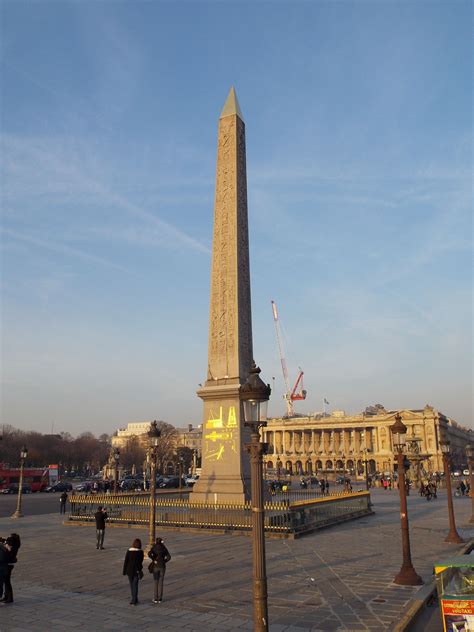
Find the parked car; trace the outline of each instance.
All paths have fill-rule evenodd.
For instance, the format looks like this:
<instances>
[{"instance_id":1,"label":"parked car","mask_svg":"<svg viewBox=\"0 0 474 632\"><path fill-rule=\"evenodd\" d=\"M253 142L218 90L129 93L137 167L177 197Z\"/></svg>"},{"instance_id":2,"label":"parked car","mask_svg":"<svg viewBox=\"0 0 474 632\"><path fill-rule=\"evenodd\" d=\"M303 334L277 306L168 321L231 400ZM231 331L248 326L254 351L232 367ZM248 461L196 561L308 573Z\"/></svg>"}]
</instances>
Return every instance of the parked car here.
<instances>
[{"instance_id":1,"label":"parked car","mask_svg":"<svg viewBox=\"0 0 474 632\"><path fill-rule=\"evenodd\" d=\"M455 470L453 473L454 477L460 477L462 474L461 470Z\"/></svg>"},{"instance_id":2,"label":"parked car","mask_svg":"<svg viewBox=\"0 0 474 632\"><path fill-rule=\"evenodd\" d=\"M172 477L164 477L160 484L159 485L160 488L179 488L180 484L180 482L179 477L175 476L170 476Z\"/></svg>"},{"instance_id":3,"label":"parked car","mask_svg":"<svg viewBox=\"0 0 474 632\"><path fill-rule=\"evenodd\" d=\"M142 490L143 488L143 480L132 478L128 478L121 481L120 485L120 489L123 491L129 491Z\"/></svg>"},{"instance_id":4,"label":"parked car","mask_svg":"<svg viewBox=\"0 0 474 632\"><path fill-rule=\"evenodd\" d=\"M92 484L89 482L83 482L79 484L73 489L78 492L87 492L91 491L92 487Z\"/></svg>"},{"instance_id":5,"label":"parked car","mask_svg":"<svg viewBox=\"0 0 474 632\"><path fill-rule=\"evenodd\" d=\"M8 486L2 490L0 491L4 494L17 494L19 490L19 484L17 484L13 483ZM32 489L30 485L28 484L22 484L22 492L23 494L27 494L32 493Z\"/></svg>"},{"instance_id":6,"label":"parked car","mask_svg":"<svg viewBox=\"0 0 474 632\"><path fill-rule=\"evenodd\" d=\"M59 481L53 485L46 487L45 492L51 493L67 491L71 491L73 488L72 484L67 482Z\"/></svg>"},{"instance_id":7,"label":"parked car","mask_svg":"<svg viewBox=\"0 0 474 632\"><path fill-rule=\"evenodd\" d=\"M199 475L193 475L189 476L186 476L184 480L185 480L185 484L187 487L191 487L196 483L199 478Z\"/></svg>"},{"instance_id":8,"label":"parked car","mask_svg":"<svg viewBox=\"0 0 474 632\"><path fill-rule=\"evenodd\" d=\"M337 476L335 480L336 484L340 484L351 483L350 478L345 477L341 476Z\"/></svg>"}]
</instances>

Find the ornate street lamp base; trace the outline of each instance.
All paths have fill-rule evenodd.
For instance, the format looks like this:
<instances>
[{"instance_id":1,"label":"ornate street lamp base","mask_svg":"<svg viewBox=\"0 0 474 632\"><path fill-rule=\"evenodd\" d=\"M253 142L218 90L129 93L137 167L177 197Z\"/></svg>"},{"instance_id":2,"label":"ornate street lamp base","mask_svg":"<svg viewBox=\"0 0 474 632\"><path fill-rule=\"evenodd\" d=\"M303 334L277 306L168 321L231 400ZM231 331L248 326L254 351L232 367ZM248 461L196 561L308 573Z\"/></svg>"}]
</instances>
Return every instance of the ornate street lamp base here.
<instances>
[{"instance_id":1,"label":"ornate street lamp base","mask_svg":"<svg viewBox=\"0 0 474 632\"><path fill-rule=\"evenodd\" d=\"M402 567L400 571L394 579L394 583L400 585L405 585L414 586L421 585L424 583L421 577L418 575L413 567Z\"/></svg>"},{"instance_id":2,"label":"ornate street lamp base","mask_svg":"<svg viewBox=\"0 0 474 632\"><path fill-rule=\"evenodd\" d=\"M464 541L456 531L454 532L450 532L446 538L445 537L445 542L454 543L463 543Z\"/></svg>"},{"instance_id":3,"label":"ornate street lamp base","mask_svg":"<svg viewBox=\"0 0 474 632\"><path fill-rule=\"evenodd\" d=\"M24 517L24 516L21 511L15 511L13 515L10 517L13 519L20 518Z\"/></svg>"}]
</instances>

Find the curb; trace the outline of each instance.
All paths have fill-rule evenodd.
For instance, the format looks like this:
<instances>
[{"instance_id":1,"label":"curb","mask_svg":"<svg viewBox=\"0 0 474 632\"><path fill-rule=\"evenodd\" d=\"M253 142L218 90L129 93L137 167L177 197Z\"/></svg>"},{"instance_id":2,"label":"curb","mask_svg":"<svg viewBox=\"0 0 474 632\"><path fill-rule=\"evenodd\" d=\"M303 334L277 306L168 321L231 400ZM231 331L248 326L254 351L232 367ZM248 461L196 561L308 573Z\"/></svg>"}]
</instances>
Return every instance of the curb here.
<instances>
[{"instance_id":1,"label":"curb","mask_svg":"<svg viewBox=\"0 0 474 632\"><path fill-rule=\"evenodd\" d=\"M399 622L394 625L391 629L391 632L406 632L409 626L413 624L416 620L421 611L436 594L436 580L434 578L416 593L416 598L412 600L406 612ZM453 556L464 555L471 551L474 547L474 540L471 539L460 548Z\"/></svg>"}]
</instances>

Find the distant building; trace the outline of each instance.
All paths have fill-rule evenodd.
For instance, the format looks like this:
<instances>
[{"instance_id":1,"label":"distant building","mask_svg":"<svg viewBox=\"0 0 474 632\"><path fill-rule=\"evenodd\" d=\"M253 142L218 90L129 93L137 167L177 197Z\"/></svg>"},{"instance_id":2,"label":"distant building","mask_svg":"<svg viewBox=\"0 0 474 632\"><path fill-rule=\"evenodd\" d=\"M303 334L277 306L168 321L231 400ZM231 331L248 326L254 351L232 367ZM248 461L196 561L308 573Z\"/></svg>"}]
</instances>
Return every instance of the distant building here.
<instances>
[{"instance_id":1,"label":"distant building","mask_svg":"<svg viewBox=\"0 0 474 632\"><path fill-rule=\"evenodd\" d=\"M128 423L127 427L117 431L117 435L111 437L111 441L112 447L122 449L126 447L128 441L133 437L137 437L141 446L146 448L148 444L148 438L147 434L150 429L150 421L143 421L141 422L132 422Z\"/></svg>"},{"instance_id":2,"label":"distant building","mask_svg":"<svg viewBox=\"0 0 474 632\"><path fill-rule=\"evenodd\" d=\"M201 453L202 437L202 429L201 425L194 428L192 424L188 424L186 428L177 428L178 437L176 447L187 447L192 450L196 450L198 457Z\"/></svg>"},{"instance_id":3,"label":"distant building","mask_svg":"<svg viewBox=\"0 0 474 632\"><path fill-rule=\"evenodd\" d=\"M111 442L113 448L117 447L121 449L125 448L127 443L131 438L136 437L142 447L148 448L148 436L147 434L150 429L150 421L144 421L142 422L132 422L128 423L127 427L117 431L117 435L112 436ZM191 423L184 427L180 427L176 428L177 435L175 445L175 447L187 447L196 451L199 457L201 453L202 433L202 426L194 427Z\"/></svg>"},{"instance_id":4,"label":"distant building","mask_svg":"<svg viewBox=\"0 0 474 632\"><path fill-rule=\"evenodd\" d=\"M269 453L265 458L266 468L284 468L293 473L300 474L341 472L347 470L360 475L364 473L364 463L366 459L369 473L393 472L395 463L391 434L389 428L395 421L395 417L398 412L407 428L409 448L415 450L425 473L443 470L441 449L439 443L442 433L450 440L453 466L460 469L466 462L465 445L474 442L474 433L428 405L421 409L386 410L382 405L368 407L362 414L346 415L344 411L335 411L331 414L322 413L308 416L269 419L267 427L263 431L265 441L269 443Z\"/></svg>"}]
</instances>

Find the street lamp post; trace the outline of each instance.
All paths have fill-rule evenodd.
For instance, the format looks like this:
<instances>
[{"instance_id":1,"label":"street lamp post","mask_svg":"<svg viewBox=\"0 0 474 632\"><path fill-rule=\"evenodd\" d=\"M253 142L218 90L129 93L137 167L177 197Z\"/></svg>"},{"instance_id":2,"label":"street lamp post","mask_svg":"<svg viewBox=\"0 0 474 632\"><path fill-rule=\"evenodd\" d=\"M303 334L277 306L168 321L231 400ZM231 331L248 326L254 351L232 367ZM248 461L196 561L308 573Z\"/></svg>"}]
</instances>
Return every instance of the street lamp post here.
<instances>
[{"instance_id":1,"label":"street lamp post","mask_svg":"<svg viewBox=\"0 0 474 632\"><path fill-rule=\"evenodd\" d=\"M18 491L17 500L17 504L16 511L13 513L12 518L19 518L23 517L22 508L22 494L23 478L24 464L28 455L28 449L24 445L20 452L20 474Z\"/></svg>"},{"instance_id":2,"label":"street lamp post","mask_svg":"<svg viewBox=\"0 0 474 632\"><path fill-rule=\"evenodd\" d=\"M260 428L266 426L266 412L271 390L270 385L265 385L259 376L260 369L253 363L247 382L241 389L245 422L245 426L250 427L251 441L245 447L250 456L251 472L252 539L253 543L253 589L254 611L254 632L267 632L269 628L265 546L264 529L263 469L263 456L268 452L268 444L260 441Z\"/></svg>"},{"instance_id":3,"label":"street lamp post","mask_svg":"<svg viewBox=\"0 0 474 632\"><path fill-rule=\"evenodd\" d=\"M406 434L407 428L403 423L400 415L398 413L395 418L395 423L389 428L392 434L394 450L396 454L398 465L398 473L400 504L401 527L403 562L399 572L394 579L394 583L402 585L419 585L423 584L423 580L416 572L412 564L409 534L409 527L406 492L405 481L404 450L406 442Z\"/></svg>"},{"instance_id":4,"label":"street lamp post","mask_svg":"<svg viewBox=\"0 0 474 632\"><path fill-rule=\"evenodd\" d=\"M450 449L450 441L446 439L443 439L439 441L443 457L443 464L445 477L448 506L449 526L449 532L445 540L446 542L455 543L462 543L463 541L456 529L454 512L452 495L451 476L449 459Z\"/></svg>"},{"instance_id":5,"label":"street lamp post","mask_svg":"<svg viewBox=\"0 0 474 632\"><path fill-rule=\"evenodd\" d=\"M155 543L155 527L156 505L156 472L157 448L161 434L161 432L157 427L157 422L153 421L150 425L150 429L148 433L150 461L150 499L149 522L149 547L151 548Z\"/></svg>"},{"instance_id":6,"label":"street lamp post","mask_svg":"<svg viewBox=\"0 0 474 632\"><path fill-rule=\"evenodd\" d=\"M197 450L195 449L193 449L193 454L192 471L192 475L195 476L196 476L197 461Z\"/></svg>"},{"instance_id":7,"label":"street lamp post","mask_svg":"<svg viewBox=\"0 0 474 632\"><path fill-rule=\"evenodd\" d=\"M470 523L474 523L474 488L473 483L474 485L473 466L473 459L474 449L470 444L465 447L465 452L468 460L469 476L469 481L471 501L471 508L472 506L471 514Z\"/></svg>"},{"instance_id":8,"label":"street lamp post","mask_svg":"<svg viewBox=\"0 0 474 632\"><path fill-rule=\"evenodd\" d=\"M120 451L118 447L117 446L114 450L113 456L114 460L114 493L117 493L118 489L118 465L120 457Z\"/></svg>"},{"instance_id":9,"label":"street lamp post","mask_svg":"<svg viewBox=\"0 0 474 632\"><path fill-rule=\"evenodd\" d=\"M368 449L364 447L363 452L364 459L363 461L364 465L365 479L366 491L369 491L369 486L368 465L368 461L367 457Z\"/></svg>"},{"instance_id":10,"label":"street lamp post","mask_svg":"<svg viewBox=\"0 0 474 632\"><path fill-rule=\"evenodd\" d=\"M181 457L179 457L179 489L180 493L182 489L183 468L183 458Z\"/></svg>"},{"instance_id":11,"label":"street lamp post","mask_svg":"<svg viewBox=\"0 0 474 632\"><path fill-rule=\"evenodd\" d=\"M278 455L276 463L277 469L277 481L280 482L281 474L281 469L282 463L279 457Z\"/></svg>"}]
</instances>

